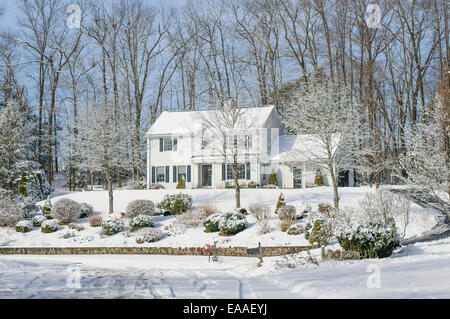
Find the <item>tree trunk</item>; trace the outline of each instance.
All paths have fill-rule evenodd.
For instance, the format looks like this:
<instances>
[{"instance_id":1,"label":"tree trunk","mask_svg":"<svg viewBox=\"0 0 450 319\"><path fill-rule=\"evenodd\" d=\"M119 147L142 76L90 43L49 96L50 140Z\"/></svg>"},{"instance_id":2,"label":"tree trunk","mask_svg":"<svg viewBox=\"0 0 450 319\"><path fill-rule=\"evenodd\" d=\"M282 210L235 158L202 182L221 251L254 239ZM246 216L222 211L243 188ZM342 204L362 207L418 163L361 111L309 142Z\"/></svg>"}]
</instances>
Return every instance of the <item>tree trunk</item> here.
<instances>
[{"instance_id":1,"label":"tree trunk","mask_svg":"<svg viewBox=\"0 0 450 319\"><path fill-rule=\"evenodd\" d=\"M339 207L339 198L338 191L335 174L334 171L334 165L331 154L331 150L330 146L327 146L328 164L329 169L330 173L333 190L334 196L334 206L337 210Z\"/></svg>"},{"instance_id":2,"label":"tree trunk","mask_svg":"<svg viewBox=\"0 0 450 319\"><path fill-rule=\"evenodd\" d=\"M233 164L233 175L235 186L235 192L236 208L240 208L241 207L240 198L240 188L238 179L238 175L237 168L238 170L237 160L236 156L235 156Z\"/></svg>"}]
</instances>

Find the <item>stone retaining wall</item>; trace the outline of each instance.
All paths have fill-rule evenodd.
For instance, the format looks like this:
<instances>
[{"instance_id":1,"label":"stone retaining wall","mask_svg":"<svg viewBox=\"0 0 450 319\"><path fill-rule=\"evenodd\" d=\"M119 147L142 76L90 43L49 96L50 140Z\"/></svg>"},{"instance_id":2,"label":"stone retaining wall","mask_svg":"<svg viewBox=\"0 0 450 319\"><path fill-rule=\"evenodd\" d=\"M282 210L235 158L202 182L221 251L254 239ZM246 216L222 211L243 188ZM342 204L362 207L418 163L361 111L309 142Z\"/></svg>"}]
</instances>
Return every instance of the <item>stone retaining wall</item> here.
<instances>
[{"instance_id":1,"label":"stone retaining wall","mask_svg":"<svg viewBox=\"0 0 450 319\"><path fill-rule=\"evenodd\" d=\"M15 255L20 254L43 255L90 255L113 254L134 254L139 255L143 254L158 255L208 255L208 251L202 247L182 247L178 248L170 247L0 247L0 255ZM317 248L312 246L282 246L278 247L261 247L262 256L277 256L296 253L310 249ZM258 248L234 247L223 248L217 248L217 255L222 256L258 257Z\"/></svg>"}]
</instances>

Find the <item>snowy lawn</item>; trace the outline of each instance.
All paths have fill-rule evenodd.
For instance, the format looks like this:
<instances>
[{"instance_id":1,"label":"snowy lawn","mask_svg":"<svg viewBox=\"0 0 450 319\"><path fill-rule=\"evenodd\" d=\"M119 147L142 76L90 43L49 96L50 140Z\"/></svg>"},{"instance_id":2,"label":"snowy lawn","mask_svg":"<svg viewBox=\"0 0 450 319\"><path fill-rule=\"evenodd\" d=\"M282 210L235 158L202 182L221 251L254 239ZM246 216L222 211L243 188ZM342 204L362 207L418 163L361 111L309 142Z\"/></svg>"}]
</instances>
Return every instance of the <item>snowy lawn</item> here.
<instances>
[{"instance_id":1,"label":"snowy lawn","mask_svg":"<svg viewBox=\"0 0 450 319\"><path fill-rule=\"evenodd\" d=\"M311 253L320 261L318 266L304 261L300 256L306 256L305 252L294 256L264 258L264 265L258 268L256 258L220 257L219 263L208 263L207 257L195 256L145 256L141 255L63 256L0 256L0 298L223 298L227 299L242 298L450 298L450 239L426 243L419 243L408 246L388 259L379 259L337 262L333 261L321 262L318 249Z\"/></svg>"},{"instance_id":2,"label":"snowy lawn","mask_svg":"<svg viewBox=\"0 0 450 319\"><path fill-rule=\"evenodd\" d=\"M245 230L233 236L227 237L220 236L216 233L205 233L203 227L187 229L186 233L175 236L164 236L159 242L142 244L147 246L186 247L193 246L200 247L217 241L217 245L224 247L233 246L256 247L260 241L262 246L289 245L309 245L302 235L290 235L280 231L278 217L273 213L269 222L273 229L270 233L258 236L254 216L247 216L248 226ZM31 232L23 234L15 232L13 228L0 227L0 246L16 246L20 247L41 246L65 247L72 246L141 246L135 242L134 235L127 226L124 232L111 236L104 236L100 234L101 228L94 228L89 226L89 218L77 220L77 223L85 228L79 232L75 231L76 236L72 238L61 238L68 226L60 226L58 232L47 234L41 233L39 228L34 228ZM148 199L157 203L163 199L164 195L182 192L192 195L194 205L210 202L223 211L234 209L234 189L189 189L187 190L119 190L114 192L114 207L116 213L124 212L129 202L138 199ZM311 205L312 209L316 211L318 203L332 203L333 199L332 189L328 187L318 187L306 189L276 190L270 189L241 189L241 201L242 207L246 207L253 202L261 202L268 206L274 212L280 191L284 194L288 205L298 203L302 201ZM411 211L410 224L407 229L407 238L420 234L432 228L436 223L436 212L431 209L425 209L415 204L411 204ZM81 203L85 202L93 206L97 216L107 216L108 192L96 191L94 192L74 192L52 198L52 203L61 198L69 198ZM375 188L361 187L359 188L340 188L340 207L358 207L358 201L362 199L367 192L375 192ZM162 230L175 221L175 216L158 216L154 218L155 227ZM42 206L44 202L37 203Z\"/></svg>"}]
</instances>

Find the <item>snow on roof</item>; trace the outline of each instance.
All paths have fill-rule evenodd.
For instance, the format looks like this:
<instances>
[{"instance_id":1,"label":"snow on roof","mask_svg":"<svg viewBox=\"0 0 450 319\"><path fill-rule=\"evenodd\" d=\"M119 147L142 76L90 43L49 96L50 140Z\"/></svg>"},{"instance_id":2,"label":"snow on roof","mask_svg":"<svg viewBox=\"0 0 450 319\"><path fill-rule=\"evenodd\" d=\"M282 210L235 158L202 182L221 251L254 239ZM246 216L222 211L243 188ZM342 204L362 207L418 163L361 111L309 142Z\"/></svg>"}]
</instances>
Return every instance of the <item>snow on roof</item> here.
<instances>
[{"instance_id":1,"label":"snow on roof","mask_svg":"<svg viewBox=\"0 0 450 319\"><path fill-rule=\"evenodd\" d=\"M305 162L323 160L327 159L327 154L322 142L312 135L308 135L283 135L279 137L279 152L270 158L271 161L290 162ZM334 146L337 145L338 139L338 135L333 136Z\"/></svg>"},{"instance_id":2,"label":"snow on roof","mask_svg":"<svg viewBox=\"0 0 450 319\"><path fill-rule=\"evenodd\" d=\"M193 133L201 129L202 120L205 116L205 112L220 112L213 110L204 110L202 111L164 111L153 124L147 133L147 135L158 135L173 134L180 135ZM275 106L263 106L259 107L242 108L242 119L252 128L258 128L263 127L267 119L273 110Z\"/></svg>"}]
</instances>

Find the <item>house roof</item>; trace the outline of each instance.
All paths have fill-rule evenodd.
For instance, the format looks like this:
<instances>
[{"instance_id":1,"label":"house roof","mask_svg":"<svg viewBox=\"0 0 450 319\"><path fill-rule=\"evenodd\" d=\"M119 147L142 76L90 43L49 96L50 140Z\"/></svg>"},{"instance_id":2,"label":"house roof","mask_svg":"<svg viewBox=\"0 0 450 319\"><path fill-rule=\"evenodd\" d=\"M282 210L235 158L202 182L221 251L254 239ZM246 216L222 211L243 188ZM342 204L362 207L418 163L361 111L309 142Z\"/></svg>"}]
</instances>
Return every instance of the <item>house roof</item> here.
<instances>
[{"instance_id":1,"label":"house roof","mask_svg":"<svg viewBox=\"0 0 450 319\"><path fill-rule=\"evenodd\" d=\"M216 110L204 110L200 111L164 111L153 124L147 133L147 135L164 135L175 134L179 135L188 134L198 131L202 128L202 119L209 115L205 113L221 112ZM273 110L274 112L274 106L263 106L257 107L242 108L242 114L241 118L244 126L254 128L259 128L263 127Z\"/></svg>"},{"instance_id":2,"label":"house roof","mask_svg":"<svg viewBox=\"0 0 450 319\"><path fill-rule=\"evenodd\" d=\"M281 135L279 138L279 152L270 158L270 161L291 162L311 162L323 160L327 159L327 154L322 142L312 135L308 135ZM334 149L338 142L339 136L337 135L332 137Z\"/></svg>"}]
</instances>

